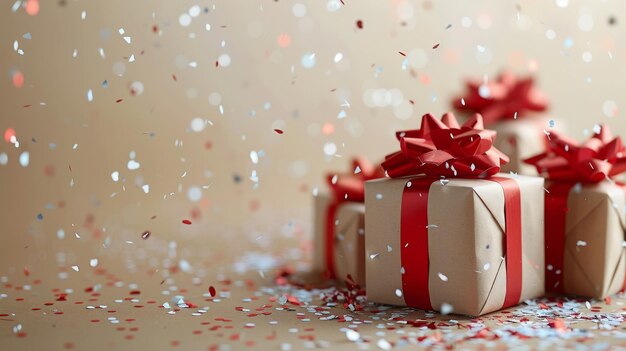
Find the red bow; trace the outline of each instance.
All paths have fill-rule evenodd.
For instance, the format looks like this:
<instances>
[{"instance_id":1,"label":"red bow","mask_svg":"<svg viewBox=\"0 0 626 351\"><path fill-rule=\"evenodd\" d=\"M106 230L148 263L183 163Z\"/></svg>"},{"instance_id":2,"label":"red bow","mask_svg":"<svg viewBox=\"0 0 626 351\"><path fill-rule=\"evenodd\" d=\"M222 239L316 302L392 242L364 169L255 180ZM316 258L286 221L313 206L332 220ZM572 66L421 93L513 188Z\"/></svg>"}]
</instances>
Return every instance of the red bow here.
<instances>
[{"instance_id":1,"label":"red bow","mask_svg":"<svg viewBox=\"0 0 626 351\"><path fill-rule=\"evenodd\" d=\"M548 179L554 180L596 183L615 175L626 171L626 150L620 137L613 138L608 126L601 126L601 131L582 144L553 132L552 131L547 144L547 151L524 161L537 167L538 172L545 174Z\"/></svg>"},{"instance_id":2,"label":"red bow","mask_svg":"<svg viewBox=\"0 0 626 351\"><path fill-rule=\"evenodd\" d=\"M507 163L509 159L492 145L496 136L496 131L484 129L482 116L478 113L460 127L453 113L445 113L440 121L430 114L423 115L421 128L417 130L404 131L396 133L401 145L401 150L387 156L382 165L391 178L422 174L433 177L451 177L482 178L491 176L497 173L502 165Z\"/></svg>"},{"instance_id":3,"label":"red bow","mask_svg":"<svg viewBox=\"0 0 626 351\"><path fill-rule=\"evenodd\" d=\"M485 83L478 81L471 81L467 83L468 95L464 97L454 100L454 107L459 110L479 113L483 116L485 124L488 125L503 119L513 119L517 114L522 115L527 111L545 111L548 103L546 98L540 91L533 87L534 82L532 77L520 79L510 72L503 72L498 78L496 82Z\"/></svg>"},{"instance_id":4,"label":"red bow","mask_svg":"<svg viewBox=\"0 0 626 351\"><path fill-rule=\"evenodd\" d=\"M354 173L336 174L327 174L327 181L335 197L335 200L339 202L345 201L364 202L364 183L365 181L384 177L384 172L381 167L372 165L368 160L362 157L357 157L352 160Z\"/></svg>"}]
</instances>

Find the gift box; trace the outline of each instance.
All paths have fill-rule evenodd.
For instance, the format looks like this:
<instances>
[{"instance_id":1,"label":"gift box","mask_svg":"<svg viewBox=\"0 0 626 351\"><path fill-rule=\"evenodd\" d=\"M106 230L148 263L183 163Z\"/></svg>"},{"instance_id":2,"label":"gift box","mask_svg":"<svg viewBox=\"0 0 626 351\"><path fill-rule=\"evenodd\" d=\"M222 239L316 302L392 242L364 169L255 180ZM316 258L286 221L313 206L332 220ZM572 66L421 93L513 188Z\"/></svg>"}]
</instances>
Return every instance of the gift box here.
<instances>
[{"instance_id":1,"label":"gift box","mask_svg":"<svg viewBox=\"0 0 626 351\"><path fill-rule=\"evenodd\" d=\"M391 178L366 182L366 267L368 299L375 302L474 316L481 315L518 304L522 301L544 295L543 215L543 178L498 174L501 162L506 162L506 157L493 147L494 132L483 129L479 114L460 127L452 114L445 114L441 122L430 115L423 116L421 129L398 133L402 150L386 157L383 167Z\"/></svg>"},{"instance_id":2,"label":"gift box","mask_svg":"<svg viewBox=\"0 0 626 351\"><path fill-rule=\"evenodd\" d=\"M504 71L496 81L467 81L467 94L454 100L453 105L457 110L482 114L486 127L497 132L498 137L493 145L509 157L509 162L501 167L502 172L513 172L526 175L537 175L535 168L525 163L524 160L541 152L545 149L545 135L544 130L550 130L554 127L546 117L540 114L547 109L548 103L546 97L535 87L532 77L520 79L510 72Z\"/></svg>"},{"instance_id":3,"label":"gift box","mask_svg":"<svg viewBox=\"0 0 626 351\"><path fill-rule=\"evenodd\" d=\"M612 138L608 127L601 127L600 131L587 141L581 144L556 133L550 134L547 151L526 161L534 166L547 178L545 204L545 222L546 290L550 292L571 294L589 297L600 298L616 293L624 288L626 273L626 262L624 248L626 189L623 184L616 183L610 178L626 170L626 151L620 138Z\"/></svg>"},{"instance_id":4,"label":"gift box","mask_svg":"<svg viewBox=\"0 0 626 351\"><path fill-rule=\"evenodd\" d=\"M348 279L361 286L365 286L365 262L364 215L365 211L364 200L364 181L384 177L384 172L380 166L375 167L364 158L355 158L353 162L353 172L341 174L327 174L327 180L329 191L322 191L316 194L314 201L314 264L314 271L321 272L329 279Z\"/></svg>"}]
</instances>

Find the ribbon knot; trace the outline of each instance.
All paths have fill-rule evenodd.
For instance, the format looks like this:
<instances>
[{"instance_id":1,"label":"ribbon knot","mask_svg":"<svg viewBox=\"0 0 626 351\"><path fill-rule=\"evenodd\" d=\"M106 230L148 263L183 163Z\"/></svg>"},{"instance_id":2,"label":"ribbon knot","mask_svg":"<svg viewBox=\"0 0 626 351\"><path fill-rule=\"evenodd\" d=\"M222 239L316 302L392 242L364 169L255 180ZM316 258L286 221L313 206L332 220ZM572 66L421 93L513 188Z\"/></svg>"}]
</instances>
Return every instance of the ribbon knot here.
<instances>
[{"instance_id":1,"label":"ribbon knot","mask_svg":"<svg viewBox=\"0 0 626 351\"><path fill-rule=\"evenodd\" d=\"M534 81L531 77L520 79L510 72L506 71L499 76L495 82L469 81L467 84L467 94L461 98L454 99L453 105L458 110L479 113L483 116L485 124L489 125L500 120L513 119L518 115L522 116L529 111L539 112L547 109L548 102L546 97L539 90L534 87Z\"/></svg>"},{"instance_id":2,"label":"ribbon knot","mask_svg":"<svg viewBox=\"0 0 626 351\"><path fill-rule=\"evenodd\" d=\"M525 162L535 166L540 174L551 180L590 183L596 183L626 171L626 150L620 137L613 138L608 126L602 125L599 132L583 143L578 142L554 132L548 135L547 150L543 153L525 160Z\"/></svg>"},{"instance_id":3,"label":"ribbon knot","mask_svg":"<svg viewBox=\"0 0 626 351\"><path fill-rule=\"evenodd\" d=\"M430 114L423 115L420 129L397 132L396 135L400 143L400 151L387 155L382 165L390 177L400 177L421 174L432 177L452 177L483 178L491 176L497 173L502 165L508 163L508 157L492 146L496 136L496 131L484 129L483 120L481 114L477 114L460 126L453 113L445 113L440 121Z\"/></svg>"}]
</instances>

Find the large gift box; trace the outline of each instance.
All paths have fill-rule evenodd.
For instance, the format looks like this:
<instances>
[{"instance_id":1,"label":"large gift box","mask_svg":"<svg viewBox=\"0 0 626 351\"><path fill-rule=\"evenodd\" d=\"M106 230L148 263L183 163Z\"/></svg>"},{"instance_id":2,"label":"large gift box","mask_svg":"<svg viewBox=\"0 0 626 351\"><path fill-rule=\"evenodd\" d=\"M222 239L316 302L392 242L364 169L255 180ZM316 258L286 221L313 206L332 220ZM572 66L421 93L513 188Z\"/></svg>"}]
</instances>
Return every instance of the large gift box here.
<instances>
[{"instance_id":1,"label":"large gift box","mask_svg":"<svg viewBox=\"0 0 626 351\"><path fill-rule=\"evenodd\" d=\"M445 114L441 122L429 114L423 117L421 129L398 133L402 150L387 157L383 166L391 178L366 182L366 266L368 299L380 303L409 306L429 310L476 316L518 304L522 301L544 295L543 212L543 179L538 177L513 176L498 173L501 164L507 158L492 146L496 133L484 129L479 114L460 127L452 114Z\"/></svg>"},{"instance_id":2,"label":"large gift box","mask_svg":"<svg viewBox=\"0 0 626 351\"><path fill-rule=\"evenodd\" d=\"M549 121L547 117L539 114L547 109L547 99L539 90L534 87L534 82L531 77L520 79L510 72L504 71L495 81L473 80L467 82L467 93L462 97L455 98L453 105L457 110L481 114L487 128L496 131L498 137L494 143L494 146L509 157L509 162L501 167L502 172L513 172L526 175L537 175L535 168L525 163L525 159L542 152L545 147L545 130L550 130L555 127L553 123Z\"/></svg>"},{"instance_id":3,"label":"large gift box","mask_svg":"<svg viewBox=\"0 0 626 351\"><path fill-rule=\"evenodd\" d=\"M549 179L546 184L547 193L545 198L546 286L547 291L599 298L618 292L625 286L626 262L624 250L624 238L626 218L626 187L613 181L611 177L626 170L626 151L620 138L612 138L609 130L604 126L596 134L583 144L554 133L549 136L548 151L527 160Z\"/></svg>"},{"instance_id":4,"label":"large gift box","mask_svg":"<svg viewBox=\"0 0 626 351\"><path fill-rule=\"evenodd\" d=\"M355 158L353 162L352 173L332 174L327 175L327 179L329 191L322 191L317 193L314 200L314 270L323 273L326 278L333 279L348 280L361 286L365 286L365 262L364 215L365 211L364 200L364 181L384 177L384 172L380 166L374 166L364 158Z\"/></svg>"}]
</instances>

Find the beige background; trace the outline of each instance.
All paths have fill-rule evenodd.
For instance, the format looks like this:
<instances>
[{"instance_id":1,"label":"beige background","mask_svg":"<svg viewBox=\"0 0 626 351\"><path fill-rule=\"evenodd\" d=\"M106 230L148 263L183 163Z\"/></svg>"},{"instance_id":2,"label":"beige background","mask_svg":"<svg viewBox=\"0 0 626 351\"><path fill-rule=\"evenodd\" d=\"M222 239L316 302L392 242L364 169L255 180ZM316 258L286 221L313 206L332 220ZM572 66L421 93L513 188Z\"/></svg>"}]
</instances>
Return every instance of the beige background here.
<instances>
[{"instance_id":1,"label":"beige background","mask_svg":"<svg viewBox=\"0 0 626 351\"><path fill-rule=\"evenodd\" d=\"M2 141L0 151L8 154L8 164L0 167L0 221L3 225L2 267L20 266L37 258L28 255L8 256L34 237L42 244L53 239L60 228L72 234L72 223L82 230L87 216L93 216L93 228L106 228L108 234L137 237L145 229L153 230L151 235L171 239L187 235L202 244L209 233L223 225L240 230L245 239L292 237L294 227L308 231L312 188L322 185L325 171L347 169L350 155L362 154L376 160L397 147L392 131L417 126L422 112L443 113L453 95L461 91L463 77L494 76L504 66L521 73L532 71L552 101L551 117L565 122L575 138L598 122L607 123L617 132L626 133L620 110L603 112L604 101L611 100L621 107L626 55L623 25L624 4L618 1L349 1L332 13L332 1L216 1L200 3L202 12L185 28L178 19L197 3L192 1L42 1L39 15L29 16L21 9L13 14L7 2L0 13L0 66L4 78L0 80L0 129L15 128L20 147ZM397 89L396 107L369 107L364 98L368 89ZM188 187L210 185L197 203L187 199ZM198 117L213 122L201 132L190 131L191 120ZM11 80L14 69L24 73L24 87L15 89ZM194 210L202 214L191 227L179 224ZM125 167L133 150L142 168L132 171ZM300 61L308 53L315 53L316 65L309 70ZM17 159L22 151L30 152L29 167L21 167ZM333 143L338 147L335 157L324 155L324 144ZM221 54L230 55L229 67L214 67ZM131 83L142 82L143 94L131 97ZM265 152L255 166L248 155L252 150ZM291 43L285 49L278 44L279 35L290 35ZM212 92L222 97L216 106L208 102ZM325 136L321 128L328 122L335 132ZM409 68L404 71L401 51L409 56ZM258 189L249 178L254 169L259 177ZM132 40L129 45L118 32L121 27ZM112 182L111 173L119 170L121 181ZM581 56L588 50L593 61L585 63ZM114 74L116 64L125 67L123 74ZM87 102L87 90L93 89L93 102ZM547 30L554 30L555 40L547 39ZM16 39L23 56L12 49ZM46 167L54 169L54 176L45 176ZM338 52L344 56L338 64L333 61ZM150 184L148 195L138 185ZM344 119L336 118L342 109L347 113ZM564 44L568 37L574 41L570 48ZM233 179L236 174L243 179L237 185ZM42 222L35 220L38 213L45 215ZM363 29L357 29L356 20L363 22ZM618 23L608 25L612 15ZM107 79L109 88L100 86ZM285 130L280 136L274 128Z\"/></svg>"},{"instance_id":2,"label":"beige background","mask_svg":"<svg viewBox=\"0 0 626 351\"><path fill-rule=\"evenodd\" d=\"M6 155L9 163L0 166L0 277L3 284L0 312L15 314L3 320L0 336L16 349L25 347L10 329L20 322L33 350L40 341L50 349L62 349L65 342L94 347L86 335L96 335L101 347L128 346L113 325L93 329L89 321L93 316L70 302L91 297L83 289L106 281L89 263L98 257L98 269L106 269L108 283L123 282L122 289L105 285L96 304L112 305L139 285L141 304L152 298L157 303L142 316L142 341L163 347L190 334L190 324L175 322L157 306L170 299L161 290L193 286L187 296L198 303L212 283L220 290L234 289L232 301L214 307L211 319L219 312L236 319L237 329L249 320L233 308L252 293L243 284L216 283L230 277L255 279L257 286L273 285L271 269L285 260L308 262L312 190L324 184L324 174L330 170L348 170L350 155L362 154L375 161L398 147L392 133L397 129L416 127L423 112L444 113L451 99L462 90L464 77L494 77L502 68L537 75L539 85L553 101L549 116L566 124L577 139L598 122L607 123L617 132L626 133L622 112L626 55L624 27L626 4L620 1L455 1L353 0L281 1L259 0L185 1L105 1L41 0L39 14L30 17L21 7L12 12L13 0L0 5L0 132L13 127L20 147L0 139L0 161ZM338 324L325 324L316 330L350 347ZM53 297L51 288L74 289L69 302L43 307ZM137 309L122 303L118 317L137 316ZM272 346L296 337L285 330L284 324ZM211 333L209 339L194 339L202 347L223 341ZM194 118L208 121L201 132L191 130ZM127 169L130 151L135 151L138 170ZM269 316L260 323L262 335L270 335ZM17 71L26 77L20 89L12 82ZM18 157L28 150L30 163L21 167ZM189 189L203 189L201 198L189 199ZM302 65L313 53L316 63L311 69ZM200 6L197 17L187 15L195 4ZM256 165L250 157L251 150L261 154ZM65 317L54 317L49 311L65 310ZM621 309L621 303L603 307L611 311ZM145 230L152 231L149 240L140 239ZM121 175L116 183L110 174L117 171ZM255 170L259 184L249 179ZM192 225L181 224L182 219L192 219ZM131 92L141 83L141 94ZM45 313L30 310L40 305ZM366 333L377 335L374 325ZM94 101L86 99L91 89ZM337 119L343 109L347 117Z\"/></svg>"}]
</instances>

